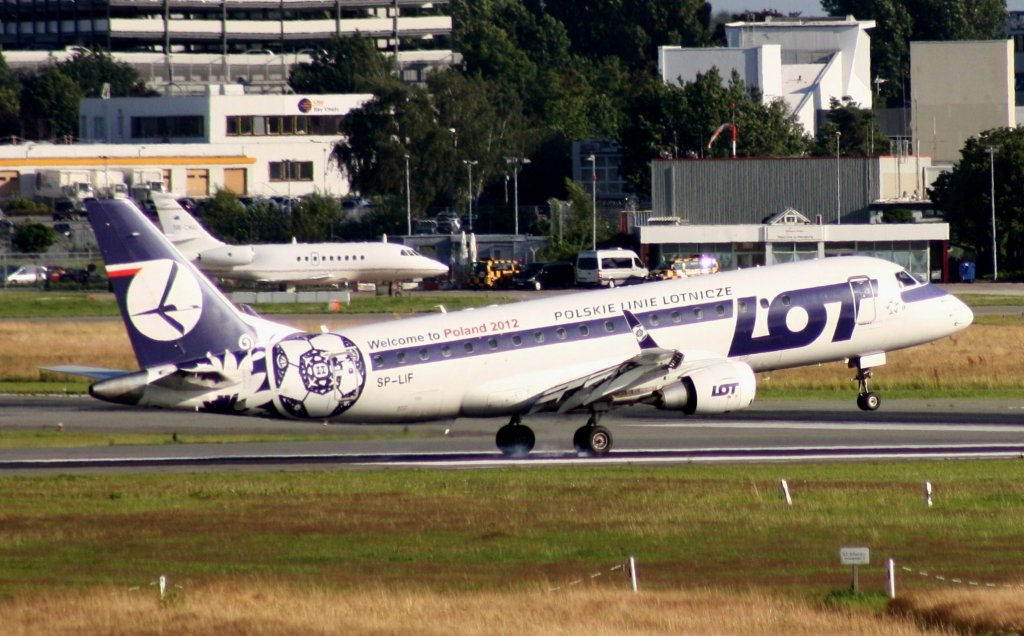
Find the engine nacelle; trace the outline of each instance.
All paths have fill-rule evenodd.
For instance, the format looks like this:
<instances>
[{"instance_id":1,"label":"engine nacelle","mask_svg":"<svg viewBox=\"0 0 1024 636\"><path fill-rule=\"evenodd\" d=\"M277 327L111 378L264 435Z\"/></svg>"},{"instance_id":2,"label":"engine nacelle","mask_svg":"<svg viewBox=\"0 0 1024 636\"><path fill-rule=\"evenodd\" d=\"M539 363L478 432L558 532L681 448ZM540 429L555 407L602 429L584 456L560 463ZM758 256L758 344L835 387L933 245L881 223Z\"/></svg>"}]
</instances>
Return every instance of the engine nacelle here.
<instances>
[{"instance_id":1,"label":"engine nacelle","mask_svg":"<svg viewBox=\"0 0 1024 636\"><path fill-rule=\"evenodd\" d=\"M654 393L656 408L682 411L687 414L709 414L722 413L745 408L751 404L756 394L756 382L754 373L750 366L742 362L724 361L695 370L677 383L665 386Z\"/></svg>"},{"instance_id":2,"label":"engine nacelle","mask_svg":"<svg viewBox=\"0 0 1024 636\"><path fill-rule=\"evenodd\" d=\"M198 259L200 263L214 267L220 267L246 265L253 261L255 250L253 246L243 246L226 245L202 251L198 255Z\"/></svg>"}]
</instances>

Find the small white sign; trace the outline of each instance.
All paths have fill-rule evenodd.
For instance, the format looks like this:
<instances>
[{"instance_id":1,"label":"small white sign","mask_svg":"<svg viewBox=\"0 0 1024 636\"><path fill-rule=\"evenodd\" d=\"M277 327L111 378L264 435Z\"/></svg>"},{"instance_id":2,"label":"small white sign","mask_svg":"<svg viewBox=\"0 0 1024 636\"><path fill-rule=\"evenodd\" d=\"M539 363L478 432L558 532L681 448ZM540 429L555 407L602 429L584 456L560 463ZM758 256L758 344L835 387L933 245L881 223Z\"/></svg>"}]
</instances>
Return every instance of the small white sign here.
<instances>
[{"instance_id":1,"label":"small white sign","mask_svg":"<svg viewBox=\"0 0 1024 636\"><path fill-rule=\"evenodd\" d=\"M842 547L839 552L842 565L869 565L870 559L870 552L868 547Z\"/></svg>"}]
</instances>

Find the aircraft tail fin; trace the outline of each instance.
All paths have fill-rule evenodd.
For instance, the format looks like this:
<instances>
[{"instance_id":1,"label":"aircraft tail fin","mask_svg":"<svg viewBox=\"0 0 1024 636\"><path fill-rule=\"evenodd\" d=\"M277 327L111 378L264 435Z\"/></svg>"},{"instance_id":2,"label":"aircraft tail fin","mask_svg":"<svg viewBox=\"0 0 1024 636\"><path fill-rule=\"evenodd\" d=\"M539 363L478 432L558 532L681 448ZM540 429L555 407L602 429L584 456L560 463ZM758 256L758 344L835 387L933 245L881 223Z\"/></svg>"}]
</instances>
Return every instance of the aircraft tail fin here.
<instances>
[{"instance_id":1,"label":"aircraft tail fin","mask_svg":"<svg viewBox=\"0 0 1024 636\"><path fill-rule=\"evenodd\" d=\"M127 199L86 200L86 208L107 268L107 272L139 364L142 368L193 361L209 354L250 349L263 334L256 333L272 323L243 315L211 282L192 265L146 217L134 203Z\"/></svg>"},{"instance_id":2,"label":"aircraft tail fin","mask_svg":"<svg viewBox=\"0 0 1024 636\"><path fill-rule=\"evenodd\" d=\"M195 260L196 255L201 252L213 248L224 246L223 242L214 237L187 211L170 194L162 193L152 193L151 198L155 205L161 228L169 240L190 260Z\"/></svg>"}]
</instances>

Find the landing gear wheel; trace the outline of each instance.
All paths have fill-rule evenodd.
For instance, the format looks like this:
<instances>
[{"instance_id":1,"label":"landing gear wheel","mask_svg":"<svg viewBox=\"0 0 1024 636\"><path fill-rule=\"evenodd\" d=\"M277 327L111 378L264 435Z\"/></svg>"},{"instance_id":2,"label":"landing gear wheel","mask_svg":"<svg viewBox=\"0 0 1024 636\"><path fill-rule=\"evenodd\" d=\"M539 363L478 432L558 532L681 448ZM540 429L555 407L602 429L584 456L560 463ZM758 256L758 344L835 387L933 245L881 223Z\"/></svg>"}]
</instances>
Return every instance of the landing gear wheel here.
<instances>
[{"instance_id":1,"label":"landing gear wheel","mask_svg":"<svg viewBox=\"0 0 1024 636\"><path fill-rule=\"evenodd\" d=\"M878 409L880 405L880 396L876 393L872 392L868 392L858 396L857 400L857 404L860 409L866 411L874 411Z\"/></svg>"},{"instance_id":2,"label":"landing gear wheel","mask_svg":"<svg viewBox=\"0 0 1024 636\"><path fill-rule=\"evenodd\" d=\"M528 456L535 446L535 434L528 426L511 423L500 428L496 435L496 444L498 448L505 456L519 458Z\"/></svg>"},{"instance_id":3,"label":"landing gear wheel","mask_svg":"<svg viewBox=\"0 0 1024 636\"><path fill-rule=\"evenodd\" d=\"M577 454L593 456L603 456L608 454L612 447L613 442L611 434L609 430L601 426L589 424L581 427L574 433L573 443Z\"/></svg>"},{"instance_id":4,"label":"landing gear wheel","mask_svg":"<svg viewBox=\"0 0 1024 636\"><path fill-rule=\"evenodd\" d=\"M537 291L541 291L543 286L541 282L539 281L535 281L534 284L534 289Z\"/></svg>"},{"instance_id":5,"label":"landing gear wheel","mask_svg":"<svg viewBox=\"0 0 1024 636\"><path fill-rule=\"evenodd\" d=\"M861 368L859 359L857 359L857 365L858 373L855 379L858 383L858 391L857 404L860 409L864 411L874 411L879 408L881 401L880 396L876 393L869 390L868 381L872 376L872 368Z\"/></svg>"}]
</instances>

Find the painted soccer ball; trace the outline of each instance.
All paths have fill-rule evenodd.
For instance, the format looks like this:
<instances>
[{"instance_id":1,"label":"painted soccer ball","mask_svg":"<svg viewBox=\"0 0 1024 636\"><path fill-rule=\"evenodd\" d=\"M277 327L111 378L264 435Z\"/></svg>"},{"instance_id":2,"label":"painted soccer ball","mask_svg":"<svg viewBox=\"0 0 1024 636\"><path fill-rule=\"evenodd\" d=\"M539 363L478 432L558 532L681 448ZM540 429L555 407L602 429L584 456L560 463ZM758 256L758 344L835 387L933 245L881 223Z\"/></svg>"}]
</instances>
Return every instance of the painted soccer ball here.
<instances>
[{"instance_id":1,"label":"painted soccer ball","mask_svg":"<svg viewBox=\"0 0 1024 636\"><path fill-rule=\"evenodd\" d=\"M328 418L338 415L352 406L361 394L365 381L365 367L361 353L352 342L339 334L307 334L290 337L274 345L272 357L273 374L277 404L282 413L297 418Z\"/></svg>"}]
</instances>

